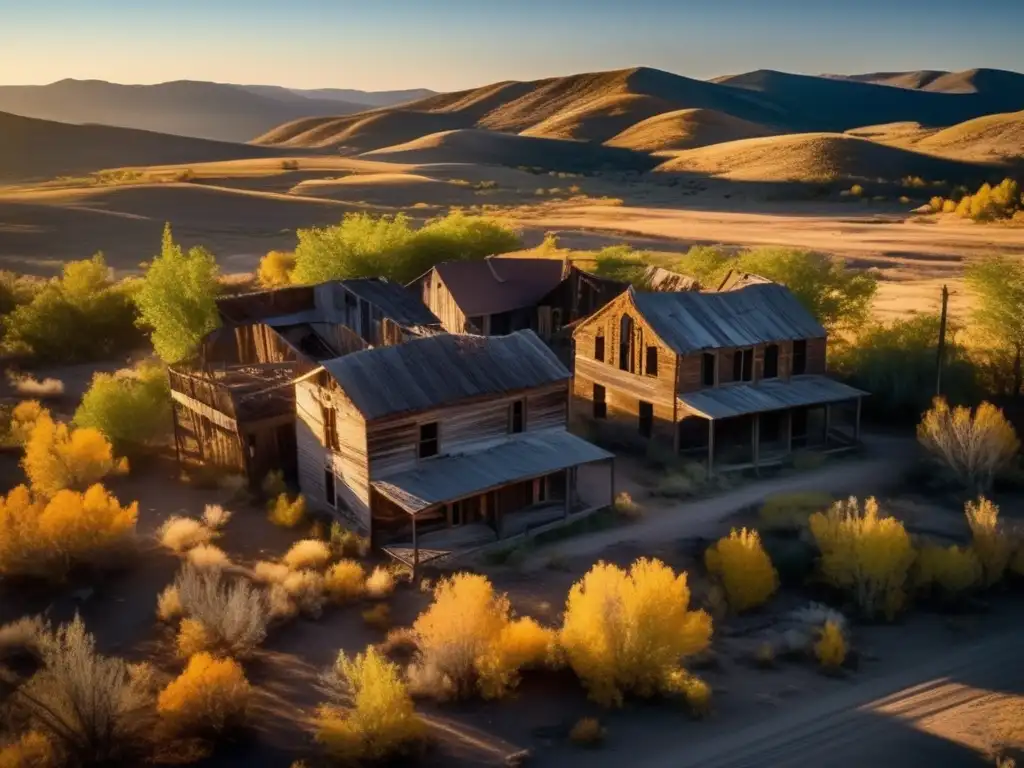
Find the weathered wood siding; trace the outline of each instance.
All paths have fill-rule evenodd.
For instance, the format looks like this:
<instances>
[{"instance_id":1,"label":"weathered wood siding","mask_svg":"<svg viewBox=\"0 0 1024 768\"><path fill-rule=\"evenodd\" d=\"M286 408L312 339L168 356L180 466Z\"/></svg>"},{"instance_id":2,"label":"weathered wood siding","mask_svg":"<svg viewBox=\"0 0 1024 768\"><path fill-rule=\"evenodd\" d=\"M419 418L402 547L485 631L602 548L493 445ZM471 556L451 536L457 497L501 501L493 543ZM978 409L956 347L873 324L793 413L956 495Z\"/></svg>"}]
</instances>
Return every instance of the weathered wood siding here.
<instances>
[{"instance_id":1,"label":"weathered wood siding","mask_svg":"<svg viewBox=\"0 0 1024 768\"><path fill-rule=\"evenodd\" d=\"M807 339L807 374L822 374L826 373L827 361L827 338Z\"/></svg>"},{"instance_id":2,"label":"weathered wood siding","mask_svg":"<svg viewBox=\"0 0 1024 768\"><path fill-rule=\"evenodd\" d=\"M365 420L340 392L321 386L315 379L296 384L296 434L299 486L309 503L322 508L335 509L335 505L327 497L325 471L330 467L335 473L335 492L338 512L344 513L346 507L354 521L366 530L370 529L369 503L370 495L367 471L366 432ZM323 405L336 411L338 452L332 451L324 444Z\"/></svg>"},{"instance_id":3,"label":"weathered wood siding","mask_svg":"<svg viewBox=\"0 0 1024 768\"><path fill-rule=\"evenodd\" d=\"M633 306L626 293L611 301L603 310L581 324L574 335L575 355L573 398L574 415L591 419L593 412L593 390L595 383L606 389L607 419L639 429L639 409L642 401L653 405L653 421L652 436L671 441L676 413L676 397L677 355L659 338ZM632 373L619 368L620 334L624 314L632 319ZM656 347L658 360L656 376L646 372L647 347ZM604 361L595 360L596 339L602 333L604 338Z\"/></svg>"},{"instance_id":4,"label":"weathered wood siding","mask_svg":"<svg viewBox=\"0 0 1024 768\"><path fill-rule=\"evenodd\" d=\"M415 467L418 461L419 424L439 422L440 454L470 449L475 446L507 437L509 433L509 416L512 403L525 398L524 432L563 427L567 424L568 381L549 386L468 403L452 405L441 409L367 423L367 448L370 478L375 479L385 474Z\"/></svg>"},{"instance_id":5,"label":"weathered wood siding","mask_svg":"<svg viewBox=\"0 0 1024 768\"><path fill-rule=\"evenodd\" d=\"M436 271L432 270L420 280L421 299L440 321L444 330L450 333L463 333L470 330L467 326L467 318L450 293L447 287Z\"/></svg>"}]
</instances>

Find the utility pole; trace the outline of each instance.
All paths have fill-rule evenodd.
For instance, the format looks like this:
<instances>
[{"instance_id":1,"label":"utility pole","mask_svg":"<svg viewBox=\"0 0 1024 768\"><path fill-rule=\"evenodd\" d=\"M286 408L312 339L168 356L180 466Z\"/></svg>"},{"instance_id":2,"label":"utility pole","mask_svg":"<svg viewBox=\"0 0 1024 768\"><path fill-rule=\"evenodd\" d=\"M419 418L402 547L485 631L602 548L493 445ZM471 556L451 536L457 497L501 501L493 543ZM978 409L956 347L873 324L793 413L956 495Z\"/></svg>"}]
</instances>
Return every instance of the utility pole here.
<instances>
[{"instance_id":1,"label":"utility pole","mask_svg":"<svg viewBox=\"0 0 1024 768\"><path fill-rule=\"evenodd\" d=\"M949 294L947 286L943 284L938 345L937 356L936 393L936 397L941 396L942 376L946 338L947 320L948 302Z\"/></svg>"}]
</instances>

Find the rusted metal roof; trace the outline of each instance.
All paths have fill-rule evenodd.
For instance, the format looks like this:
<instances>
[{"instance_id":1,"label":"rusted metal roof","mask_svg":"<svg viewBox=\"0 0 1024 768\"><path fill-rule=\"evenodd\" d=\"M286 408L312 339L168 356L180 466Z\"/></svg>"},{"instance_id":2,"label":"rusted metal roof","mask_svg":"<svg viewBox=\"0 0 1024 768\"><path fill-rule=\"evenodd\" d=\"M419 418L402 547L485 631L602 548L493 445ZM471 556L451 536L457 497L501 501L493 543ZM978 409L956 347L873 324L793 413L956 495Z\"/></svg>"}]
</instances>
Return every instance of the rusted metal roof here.
<instances>
[{"instance_id":1,"label":"rusted metal roof","mask_svg":"<svg viewBox=\"0 0 1024 768\"><path fill-rule=\"evenodd\" d=\"M400 413L422 411L471 398L537 387L569 379L571 374L551 350L531 330L524 330L505 336L487 336L438 334L392 346L373 348L322 363L356 407L368 420Z\"/></svg>"},{"instance_id":2,"label":"rusted metal roof","mask_svg":"<svg viewBox=\"0 0 1024 768\"><path fill-rule=\"evenodd\" d=\"M658 292L693 291L700 290L700 283L696 278L671 271L661 267L652 265L645 269L643 277L643 284L647 286L647 290Z\"/></svg>"},{"instance_id":3,"label":"rusted metal roof","mask_svg":"<svg viewBox=\"0 0 1024 768\"><path fill-rule=\"evenodd\" d=\"M774 282L767 278L753 273L749 273L734 269L730 269L724 275L715 289L718 292L727 292L741 289L751 285L762 284L770 284Z\"/></svg>"},{"instance_id":4,"label":"rusted metal roof","mask_svg":"<svg viewBox=\"0 0 1024 768\"><path fill-rule=\"evenodd\" d=\"M342 287L358 297L380 309L383 314L399 325L410 327L440 325L440 320L426 307L418 296L402 285L377 277L339 281Z\"/></svg>"},{"instance_id":5,"label":"rusted metal roof","mask_svg":"<svg viewBox=\"0 0 1024 768\"><path fill-rule=\"evenodd\" d=\"M689 354L700 350L749 346L769 342L826 337L826 330L797 300L787 288L777 283L751 285L737 290L721 293L675 292L632 292L632 299L637 309L662 340L679 354Z\"/></svg>"},{"instance_id":6,"label":"rusted metal roof","mask_svg":"<svg viewBox=\"0 0 1024 768\"><path fill-rule=\"evenodd\" d=\"M458 306L467 317L495 314L534 306L563 280L564 262L557 259L531 258L489 258L481 260L444 262L434 267Z\"/></svg>"},{"instance_id":7,"label":"rusted metal roof","mask_svg":"<svg viewBox=\"0 0 1024 768\"><path fill-rule=\"evenodd\" d=\"M424 460L415 469L403 471L373 482L374 489L409 513L414 514L439 504L475 495L511 483L541 476L576 466L612 458L612 454L564 430L546 430L520 435L482 450Z\"/></svg>"},{"instance_id":8,"label":"rusted metal roof","mask_svg":"<svg viewBox=\"0 0 1024 768\"><path fill-rule=\"evenodd\" d=\"M780 379L763 380L756 384L738 383L681 394L677 397L681 405L700 416L713 420L729 418L743 415L852 400L870 394L824 376L812 375L793 376L788 382Z\"/></svg>"}]
</instances>

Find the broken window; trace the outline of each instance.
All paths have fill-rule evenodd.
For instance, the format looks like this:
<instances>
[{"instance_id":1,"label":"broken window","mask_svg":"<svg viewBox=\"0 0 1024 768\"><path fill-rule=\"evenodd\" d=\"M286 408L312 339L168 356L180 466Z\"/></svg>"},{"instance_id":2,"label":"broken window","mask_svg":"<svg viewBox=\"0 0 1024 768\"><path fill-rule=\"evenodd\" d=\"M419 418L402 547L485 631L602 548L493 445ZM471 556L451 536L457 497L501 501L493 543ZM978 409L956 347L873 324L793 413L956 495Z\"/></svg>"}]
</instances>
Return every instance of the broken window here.
<instances>
[{"instance_id":1,"label":"broken window","mask_svg":"<svg viewBox=\"0 0 1024 768\"><path fill-rule=\"evenodd\" d=\"M702 356L702 367L701 378L703 386L711 387L715 386L716 374L716 355L713 353L704 353Z\"/></svg>"},{"instance_id":2,"label":"broken window","mask_svg":"<svg viewBox=\"0 0 1024 768\"><path fill-rule=\"evenodd\" d=\"M733 381L752 381L753 377L753 349L749 349L736 350L734 354L733 367Z\"/></svg>"},{"instance_id":3,"label":"broken window","mask_svg":"<svg viewBox=\"0 0 1024 768\"><path fill-rule=\"evenodd\" d=\"M605 361L605 338L603 334L599 334L595 338L594 355L594 359L601 362Z\"/></svg>"},{"instance_id":4,"label":"broken window","mask_svg":"<svg viewBox=\"0 0 1024 768\"><path fill-rule=\"evenodd\" d=\"M438 455L439 451L439 426L437 422L431 422L419 425L418 457L422 459Z\"/></svg>"},{"instance_id":5,"label":"broken window","mask_svg":"<svg viewBox=\"0 0 1024 768\"><path fill-rule=\"evenodd\" d=\"M655 346L649 346L646 348L645 367L645 371L648 376L658 376L658 348Z\"/></svg>"},{"instance_id":6,"label":"broken window","mask_svg":"<svg viewBox=\"0 0 1024 768\"><path fill-rule=\"evenodd\" d=\"M334 408L328 405L321 404L321 411L323 430L323 444L329 449L337 452L340 448L337 430L336 412Z\"/></svg>"},{"instance_id":7,"label":"broken window","mask_svg":"<svg viewBox=\"0 0 1024 768\"><path fill-rule=\"evenodd\" d=\"M620 321L619 350L619 369L624 371L633 372L634 368L633 341L633 322L630 316L624 314Z\"/></svg>"},{"instance_id":8,"label":"broken window","mask_svg":"<svg viewBox=\"0 0 1024 768\"><path fill-rule=\"evenodd\" d=\"M524 400L517 400L510 405L509 422L509 433L521 433L524 429Z\"/></svg>"},{"instance_id":9,"label":"broken window","mask_svg":"<svg viewBox=\"0 0 1024 768\"><path fill-rule=\"evenodd\" d=\"M332 468L328 467L325 470L325 497L326 501L330 506L335 507L337 506L336 501L335 476Z\"/></svg>"},{"instance_id":10,"label":"broken window","mask_svg":"<svg viewBox=\"0 0 1024 768\"><path fill-rule=\"evenodd\" d=\"M807 367L807 344L806 340L796 340L793 344L792 367L792 375L800 375L806 373Z\"/></svg>"},{"instance_id":11,"label":"broken window","mask_svg":"<svg viewBox=\"0 0 1024 768\"><path fill-rule=\"evenodd\" d=\"M778 378L779 347L775 344L766 345L764 356L763 378L767 379Z\"/></svg>"}]
</instances>

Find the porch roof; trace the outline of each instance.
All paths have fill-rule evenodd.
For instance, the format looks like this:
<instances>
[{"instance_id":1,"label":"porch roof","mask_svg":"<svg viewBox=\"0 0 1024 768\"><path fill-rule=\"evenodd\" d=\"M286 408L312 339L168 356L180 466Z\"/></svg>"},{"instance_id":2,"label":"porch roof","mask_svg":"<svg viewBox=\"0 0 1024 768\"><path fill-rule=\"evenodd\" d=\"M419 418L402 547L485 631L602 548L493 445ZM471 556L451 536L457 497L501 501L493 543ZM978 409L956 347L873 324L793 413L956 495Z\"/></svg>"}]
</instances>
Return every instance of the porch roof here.
<instances>
[{"instance_id":1,"label":"porch roof","mask_svg":"<svg viewBox=\"0 0 1024 768\"><path fill-rule=\"evenodd\" d=\"M375 490L407 512L414 515L435 505L475 495L518 481L529 479L580 465L613 458L612 454L564 430L557 429L522 434L498 444L476 451L439 457L425 461L414 469L400 472L370 483Z\"/></svg>"},{"instance_id":2,"label":"porch roof","mask_svg":"<svg viewBox=\"0 0 1024 768\"><path fill-rule=\"evenodd\" d=\"M825 404L855 399L870 394L821 375L802 375L793 377L788 381L778 379L764 380L757 383L736 383L678 395L680 404L695 414L710 420L722 419L757 413L789 409L796 407Z\"/></svg>"}]
</instances>

